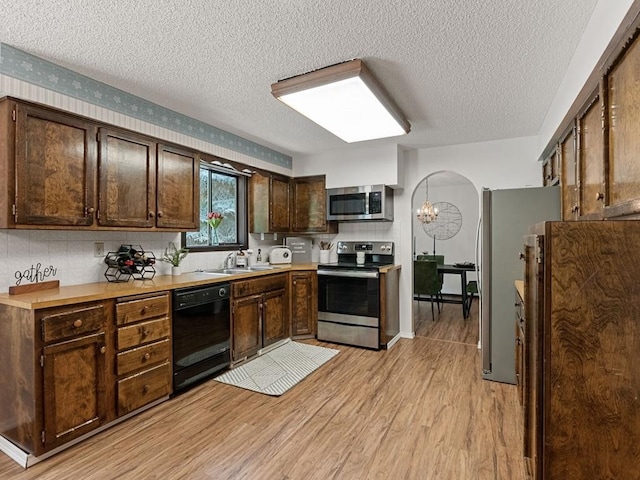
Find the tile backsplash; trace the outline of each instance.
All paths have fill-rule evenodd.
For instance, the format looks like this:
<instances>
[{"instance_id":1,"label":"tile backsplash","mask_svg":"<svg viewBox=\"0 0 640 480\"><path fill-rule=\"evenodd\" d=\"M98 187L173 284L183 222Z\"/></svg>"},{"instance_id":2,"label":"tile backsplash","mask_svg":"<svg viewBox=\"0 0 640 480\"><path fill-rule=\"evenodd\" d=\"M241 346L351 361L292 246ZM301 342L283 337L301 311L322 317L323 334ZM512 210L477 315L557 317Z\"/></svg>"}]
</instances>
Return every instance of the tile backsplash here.
<instances>
[{"instance_id":1,"label":"tile backsplash","mask_svg":"<svg viewBox=\"0 0 640 480\"><path fill-rule=\"evenodd\" d=\"M17 284L19 277L27 271L27 275L38 269L43 274L47 268L50 275L40 281L59 280L61 286L100 282L106 282L104 256L94 256L96 242L104 243L104 252L117 251L121 244L141 245L144 250L153 252L156 257L160 257L170 242L180 243L180 235L175 233L147 232L34 230L5 229L0 231L0 292L7 292L9 287ZM340 225L340 233L335 235L313 235L312 261L318 262L318 242L322 240L334 242L340 240L393 240L398 248L400 232L398 222L364 222ZM190 253L183 262L184 271L221 267L230 251ZM271 246L284 244L281 236L275 239L268 235L262 241L258 235L250 235L250 246L257 254L257 249L261 247L265 259ZM170 274L170 265L158 261L155 266L157 276ZM25 278L20 284L34 283L30 279ZM332 261L336 260L334 247Z\"/></svg>"},{"instance_id":2,"label":"tile backsplash","mask_svg":"<svg viewBox=\"0 0 640 480\"><path fill-rule=\"evenodd\" d=\"M116 251L122 243L140 245L147 251L152 251L156 256L160 256L170 241L176 241L180 238L174 233L149 233L127 232L30 230L0 230L0 292L6 292L9 286L16 285L21 275L39 269L41 273L45 273L45 269L50 269L49 273L56 272L46 278L41 277L39 281L59 280L61 285L68 285L99 282L106 282L104 256L94 257L95 242L103 242L105 252ZM158 262L156 269L160 274L169 272L169 265ZM32 283L29 278L25 278L21 284Z\"/></svg>"}]
</instances>

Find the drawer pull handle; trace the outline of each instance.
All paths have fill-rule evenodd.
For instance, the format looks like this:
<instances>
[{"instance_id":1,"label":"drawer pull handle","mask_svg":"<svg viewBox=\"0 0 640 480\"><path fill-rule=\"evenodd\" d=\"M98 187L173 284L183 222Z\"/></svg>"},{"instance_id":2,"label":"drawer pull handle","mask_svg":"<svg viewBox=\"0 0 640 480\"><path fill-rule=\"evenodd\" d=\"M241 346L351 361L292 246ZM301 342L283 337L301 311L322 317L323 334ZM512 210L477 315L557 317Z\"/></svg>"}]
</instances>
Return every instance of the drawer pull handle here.
<instances>
[{"instance_id":1,"label":"drawer pull handle","mask_svg":"<svg viewBox=\"0 0 640 480\"><path fill-rule=\"evenodd\" d=\"M147 393L149 392L151 387L150 386L149 384L145 384L143 387L143 393Z\"/></svg>"},{"instance_id":2,"label":"drawer pull handle","mask_svg":"<svg viewBox=\"0 0 640 480\"><path fill-rule=\"evenodd\" d=\"M145 305L141 310L142 315L143 314L146 314L148 310L148 306Z\"/></svg>"},{"instance_id":3,"label":"drawer pull handle","mask_svg":"<svg viewBox=\"0 0 640 480\"><path fill-rule=\"evenodd\" d=\"M106 346L102 346L100 349L100 353L103 354L107 353L106 352Z\"/></svg>"},{"instance_id":4,"label":"drawer pull handle","mask_svg":"<svg viewBox=\"0 0 640 480\"><path fill-rule=\"evenodd\" d=\"M149 329L144 329L146 330L143 330L142 334L143 336L147 336L151 333Z\"/></svg>"},{"instance_id":5,"label":"drawer pull handle","mask_svg":"<svg viewBox=\"0 0 640 480\"><path fill-rule=\"evenodd\" d=\"M526 259L525 258L525 257L524 253L520 252L519 251L519 255L518 255L520 260Z\"/></svg>"},{"instance_id":6,"label":"drawer pull handle","mask_svg":"<svg viewBox=\"0 0 640 480\"><path fill-rule=\"evenodd\" d=\"M599 191L596 195L596 200L603 200L604 198L604 193L600 192Z\"/></svg>"},{"instance_id":7,"label":"drawer pull handle","mask_svg":"<svg viewBox=\"0 0 640 480\"><path fill-rule=\"evenodd\" d=\"M145 353L143 357L143 361L145 361L149 360L151 356L149 352Z\"/></svg>"},{"instance_id":8,"label":"drawer pull handle","mask_svg":"<svg viewBox=\"0 0 640 480\"><path fill-rule=\"evenodd\" d=\"M83 325L83 321L80 319L78 319L74 321L73 324L74 327L77 328L81 327Z\"/></svg>"}]
</instances>

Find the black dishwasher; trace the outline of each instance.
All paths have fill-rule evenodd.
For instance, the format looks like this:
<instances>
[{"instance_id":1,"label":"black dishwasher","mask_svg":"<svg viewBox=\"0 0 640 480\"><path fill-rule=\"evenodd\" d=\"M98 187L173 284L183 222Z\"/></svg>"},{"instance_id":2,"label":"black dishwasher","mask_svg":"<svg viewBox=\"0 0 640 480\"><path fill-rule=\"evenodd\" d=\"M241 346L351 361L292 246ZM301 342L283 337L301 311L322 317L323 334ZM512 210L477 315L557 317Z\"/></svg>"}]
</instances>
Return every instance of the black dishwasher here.
<instances>
[{"instance_id":1,"label":"black dishwasher","mask_svg":"<svg viewBox=\"0 0 640 480\"><path fill-rule=\"evenodd\" d=\"M176 289L173 294L173 329L172 333L173 347L173 383L174 393L177 393L225 368L230 365L230 283L224 283L211 286Z\"/></svg>"}]
</instances>

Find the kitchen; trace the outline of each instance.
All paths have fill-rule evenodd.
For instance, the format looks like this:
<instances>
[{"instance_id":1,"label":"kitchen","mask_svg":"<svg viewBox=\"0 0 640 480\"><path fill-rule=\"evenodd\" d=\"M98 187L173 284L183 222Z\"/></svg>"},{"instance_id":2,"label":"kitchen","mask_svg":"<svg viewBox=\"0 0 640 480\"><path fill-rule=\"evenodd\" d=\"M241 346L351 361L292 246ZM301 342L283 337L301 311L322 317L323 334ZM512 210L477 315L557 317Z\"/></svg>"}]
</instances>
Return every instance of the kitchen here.
<instances>
[{"instance_id":1,"label":"kitchen","mask_svg":"<svg viewBox=\"0 0 640 480\"><path fill-rule=\"evenodd\" d=\"M384 183L396 187L394 223L348 224L340 227L339 238L343 240L393 240L397 247L396 262L408 266L412 260L411 237L407 231L411 216L411 197L417 183L431 172L452 169L470 179L479 190L481 186L506 188L541 184L540 166L536 157L566 110L563 105L572 101L578 89L572 85L570 75L558 96L554 118L553 112L543 125L539 136L529 136L412 150L404 148L398 144L363 147L346 150L339 156L329 153L296 156L291 167L287 167L286 159L280 164L251 159L254 165L295 176L326 174L327 189L352 184L369 184ZM140 244L153 251L161 252L168 243L176 239L175 235L168 233L77 232L12 230L0 232L0 244L7 246L5 255L6 267L0 279L3 292L14 283L13 272L37 265L58 265L57 277L65 284L94 282L101 277L104 267L100 259L93 256L95 242L103 242L109 250L123 243ZM411 292L406 286L411 284L410 269L402 268L400 295L400 332L402 337L411 338L413 334L410 304ZM49 95L31 84L2 74L2 93L38 101L48 99ZM86 105L56 93L50 102L57 106L78 109L81 114L90 115L106 121L113 115L108 109ZM224 254L214 253L204 261L196 254L186 258L185 269L220 267ZM612 35L599 25L589 38L599 38L604 46ZM258 237L251 239L253 248L279 243L282 239L268 240ZM573 67L579 72L582 63L587 64L599 55L581 56ZM117 117L124 127L135 128L138 124L137 120ZM182 142L184 135L163 131L170 141ZM334 241L335 236L321 235L317 238ZM582 77L576 72L573 81L581 84ZM624 15L624 7L619 7L619 18ZM616 13L609 10L605 16L615 17ZM219 150L226 155L229 149Z\"/></svg>"}]
</instances>

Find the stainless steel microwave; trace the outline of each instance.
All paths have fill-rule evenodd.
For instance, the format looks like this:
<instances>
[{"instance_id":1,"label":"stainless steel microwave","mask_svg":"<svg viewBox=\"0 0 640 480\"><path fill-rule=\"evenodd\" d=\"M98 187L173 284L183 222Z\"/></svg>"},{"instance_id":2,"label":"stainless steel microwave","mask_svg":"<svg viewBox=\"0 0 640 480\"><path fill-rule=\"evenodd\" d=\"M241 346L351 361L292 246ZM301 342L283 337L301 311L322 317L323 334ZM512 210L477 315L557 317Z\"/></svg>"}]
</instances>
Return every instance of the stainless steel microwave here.
<instances>
[{"instance_id":1,"label":"stainless steel microwave","mask_svg":"<svg viewBox=\"0 0 640 480\"><path fill-rule=\"evenodd\" d=\"M388 221L393 221L393 191L390 187L383 185L371 185L364 186L337 188L327 190L327 220L344 221L365 221L369 220Z\"/></svg>"}]
</instances>

